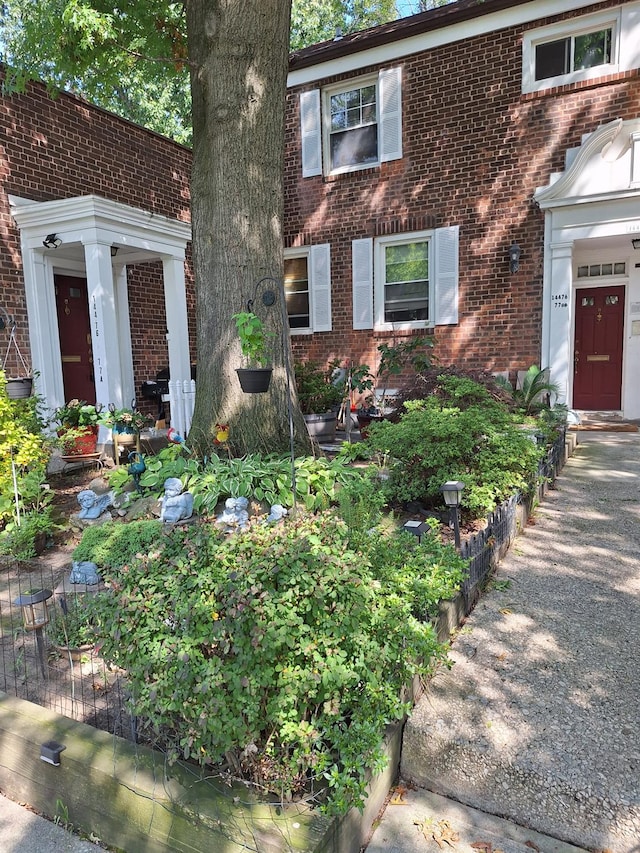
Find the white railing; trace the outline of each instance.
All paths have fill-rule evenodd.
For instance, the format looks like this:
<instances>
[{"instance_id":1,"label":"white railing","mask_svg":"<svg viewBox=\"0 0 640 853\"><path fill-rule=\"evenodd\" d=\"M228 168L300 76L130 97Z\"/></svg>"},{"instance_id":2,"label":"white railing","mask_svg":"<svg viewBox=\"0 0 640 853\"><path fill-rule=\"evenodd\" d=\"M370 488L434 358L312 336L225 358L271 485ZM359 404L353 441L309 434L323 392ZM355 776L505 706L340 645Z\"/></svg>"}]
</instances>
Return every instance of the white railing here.
<instances>
[{"instance_id":1,"label":"white railing","mask_svg":"<svg viewBox=\"0 0 640 853\"><path fill-rule=\"evenodd\" d=\"M170 414L170 419L171 427L182 436L186 438L191 425L194 410L196 386L195 380L170 380L168 384L169 392Z\"/></svg>"}]
</instances>

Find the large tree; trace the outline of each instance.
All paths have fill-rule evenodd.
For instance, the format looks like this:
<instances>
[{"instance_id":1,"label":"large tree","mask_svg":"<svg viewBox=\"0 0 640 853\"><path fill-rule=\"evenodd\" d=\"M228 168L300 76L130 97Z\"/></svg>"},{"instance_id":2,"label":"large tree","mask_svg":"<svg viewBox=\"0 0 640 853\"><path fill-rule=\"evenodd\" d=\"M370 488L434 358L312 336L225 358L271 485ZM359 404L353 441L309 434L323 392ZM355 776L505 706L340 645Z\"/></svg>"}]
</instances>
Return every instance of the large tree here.
<instances>
[{"instance_id":1,"label":"large tree","mask_svg":"<svg viewBox=\"0 0 640 853\"><path fill-rule=\"evenodd\" d=\"M191 200L196 300L198 383L190 442L206 453L214 437L216 423L229 423L232 444L237 452L285 450L288 446L288 385L284 365L291 346L278 306L262 308L256 284L266 276L280 282L283 271L283 179L284 111L290 35L291 0L185 0L184 4L161 0L55 0L36 5L29 0L9 0L3 5L7 54L18 85L21 77L40 76L56 85L89 93L118 91L130 80L141 94L143 81L152 92L138 107L143 110L168 109L155 98L171 74L177 87L185 68L189 72L192 106L193 156ZM240 363L239 343L232 318L255 294L260 313L273 335L274 377L269 395L242 395L234 370ZM309 31L319 35L325 20L347 28L378 22L366 10L375 7L379 16L388 17L394 4L385 0L370 5L360 0L314 0L326 14ZM307 448L309 440L293 394L297 444Z\"/></svg>"}]
</instances>

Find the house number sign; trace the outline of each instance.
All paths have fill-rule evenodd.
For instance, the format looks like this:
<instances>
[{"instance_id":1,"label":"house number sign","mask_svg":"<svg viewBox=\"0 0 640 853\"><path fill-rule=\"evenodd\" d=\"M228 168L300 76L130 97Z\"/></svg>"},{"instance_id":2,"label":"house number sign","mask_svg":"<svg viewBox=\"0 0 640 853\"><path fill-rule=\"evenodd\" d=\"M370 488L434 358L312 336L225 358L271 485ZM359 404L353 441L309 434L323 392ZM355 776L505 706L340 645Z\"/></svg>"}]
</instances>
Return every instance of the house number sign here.
<instances>
[{"instance_id":1,"label":"house number sign","mask_svg":"<svg viewBox=\"0 0 640 853\"><path fill-rule=\"evenodd\" d=\"M98 319L98 307L95 293L92 297L92 316L94 341L101 347L99 324ZM100 383L104 383L103 370L103 361L102 357L94 352L94 370L95 380Z\"/></svg>"},{"instance_id":2,"label":"house number sign","mask_svg":"<svg viewBox=\"0 0 640 853\"><path fill-rule=\"evenodd\" d=\"M551 298L552 298L552 304L554 308L568 308L568 294L564 293L558 294L553 294Z\"/></svg>"}]
</instances>

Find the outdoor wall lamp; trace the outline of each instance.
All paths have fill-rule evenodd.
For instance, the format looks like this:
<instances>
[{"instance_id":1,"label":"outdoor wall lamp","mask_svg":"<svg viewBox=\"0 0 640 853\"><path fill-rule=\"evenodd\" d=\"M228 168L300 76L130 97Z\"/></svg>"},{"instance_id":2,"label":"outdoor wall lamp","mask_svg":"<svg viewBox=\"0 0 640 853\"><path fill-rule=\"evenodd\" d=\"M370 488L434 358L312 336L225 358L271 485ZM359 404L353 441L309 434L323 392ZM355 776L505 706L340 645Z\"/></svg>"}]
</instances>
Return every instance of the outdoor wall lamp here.
<instances>
[{"instance_id":1,"label":"outdoor wall lamp","mask_svg":"<svg viewBox=\"0 0 640 853\"><path fill-rule=\"evenodd\" d=\"M633 249L636 250L640 249L640 238L633 238L632 241Z\"/></svg>"},{"instance_id":2,"label":"outdoor wall lamp","mask_svg":"<svg viewBox=\"0 0 640 853\"><path fill-rule=\"evenodd\" d=\"M112 245L110 248L110 253L111 257L115 257L118 253L119 247L117 246Z\"/></svg>"},{"instance_id":3,"label":"outdoor wall lamp","mask_svg":"<svg viewBox=\"0 0 640 853\"><path fill-rule=\"evenodd\" d=\"M43 242L43 246L47 248L57 249L62 243L62 240L54 233L52 233L47 235Z\"/></svg>"},{"instance_id":4,"label":"outdoor wall lamp","mask_svg":"<svg viewBox=\"0 0 640 853\"><path fill-rule=\"evenodd\" d=\"M465 487L464 483L460 481L447 481L441 488L445 503L449 507L450 519L454 529L455 544L458 551L461 545L458 512L462 497L462 492Z\"/></svg>"},{"instance_id":5,"label":"outdoor wall lamp","mask_svg":"<svg viewBox=\"0 0 640 853\"><path fill-rule=\"evenodd\" d=\"M517 243L513 243L509 248L509 252L510 272L513 274L519 270L519 264L521 253L521 249Z\"/></svg>"}]
</instances>

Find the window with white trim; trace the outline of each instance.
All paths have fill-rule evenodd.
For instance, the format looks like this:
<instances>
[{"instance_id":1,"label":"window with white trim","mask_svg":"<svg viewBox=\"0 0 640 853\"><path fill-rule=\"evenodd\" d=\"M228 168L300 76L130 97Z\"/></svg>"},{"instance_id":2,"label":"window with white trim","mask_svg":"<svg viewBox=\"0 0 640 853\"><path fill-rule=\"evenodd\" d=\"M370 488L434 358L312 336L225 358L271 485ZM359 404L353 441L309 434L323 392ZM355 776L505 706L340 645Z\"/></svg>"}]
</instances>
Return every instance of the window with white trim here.
<instances>
[{"instance_id":1,"label":"window with white trim","mask_svg":"<svg viewBox=\"0 0 640 853\"><path fill-rule=\"evenodd\" d=\"M402 158L401 67L382 70L377 74L330 86L322 90L312 90L300 94L301 137L303 177L324 174L337 174L376 166L383 162Z\"/></svg>"},{"instance_id":2,"label":"window with white trim","mask_svg":"<svg viewBox=\"0 0 640 853\"><path fill-rule=\"evenodd\" d=\"M542 28L525 32L523 38L523 92L533 92L584 80L594 80L613 73L638 67L640 52L629 32L625 31L629 9L619 8L565 21Z\"/></svg>"},{"instance_id":3,"label":"window with white trim","mask_svg":"<svg viewBox=\"0 0 640 853\"><path fill-rule=\"evenodd\" d=\"M444 228L376 238L364 238L352 242L353 310L353 329L397 330L421 329L436 325L458 324L458 226Z\"/></svg>"},{"instance_id":4,"label":"window with white trim","mask_svg":"<svg viewBox=\"0 0 640 853\"><path fill-rule=\"evenodd\" d=\"M332 327L331 318L330 244L321 244L315 246L285 250L284 267L284 282L286 306L291 334L309 334L322 331L330 331Z\"/></svg>"}]
</instances>

